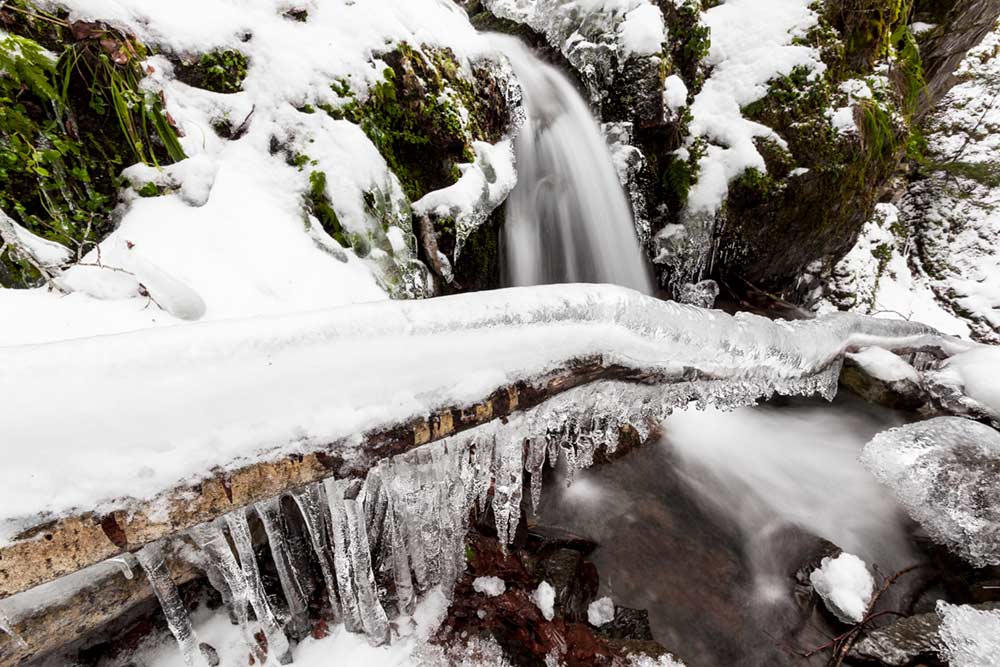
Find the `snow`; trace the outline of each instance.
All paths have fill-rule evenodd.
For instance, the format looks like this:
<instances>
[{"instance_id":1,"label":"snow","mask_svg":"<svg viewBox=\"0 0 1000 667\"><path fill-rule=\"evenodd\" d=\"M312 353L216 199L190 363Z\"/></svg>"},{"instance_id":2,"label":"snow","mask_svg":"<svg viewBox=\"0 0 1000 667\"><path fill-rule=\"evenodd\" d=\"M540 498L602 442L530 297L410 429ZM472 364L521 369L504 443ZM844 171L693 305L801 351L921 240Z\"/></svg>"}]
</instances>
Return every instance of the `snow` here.
<instances>
[{"instance_id":1,"label":"snow","mask_svg":"<svg viewBox=\"0 0 1000 667\"><path fill-rule=\"evenodd\" d=\"M414 211L419 214L433 212L441 217L452 217L456 227L456 258L465 241L507 197L516 184L517 177L514 165L513 142L505 139L494 146L485 142L473 142L476 158L476 162L457 166L462 173L458 181L451 186L429 193L413 204Z\"/></svg>"},{"instance_id":2,"label":"snow","mask_svg":"<svg viewBox=\"0 0 1000 667\"><path fill-rule=\"evenodd\" d=\"M288 20L270 0L221 0L207 14L198 0L153 3L140 0L80 0L70 3L70 19L100 19L126 26L142 40L170 54L199 54L218 48L237 48L248 56L249 66L243 92L225 95L193 88L173 78L173 65L163 56L152 56L146 64L154 70L142 85L165 96L168 111L184 133L180 140L189 159L161 170L138 166L124 170L135 188L150 182L169 186L167 194L146 199L127 193L122 223L101 245L61 278L75 293L61 300L45 290L0 291L0 344L25 343L161 326L189 319L213 320L291 312L426 293L425 278L405 237L412 238L408 217L393 222L379 219L365 207L364 193L378 193L396 213L409 209L399 183L366 135L354 124L296 110L308 104L344 102L330 88L331 81L342 80L361 98L385 67L376 56L401 42L446 46L454 50L465 73L471 72L470 63L491 53L488 45L454 4L429 0L311 3L307 22ZM363 259L340 247L311 221L305 225L303 198L312 168L327 173L327 193L346 231L367 238L374 250ZM315 163L301 170L270 152L272 136L288 150L308 155ZM213 123L240 124L247 119L247 134L236 141L223 140L212 129ZM48 0L42 4L53 10L59 1Z\"/></svg>"},{"instance_id":3,"label":"snow","mask_svg":"<svg viewBox=\"0 0 1000 667\"><path fill-rule=\"evenodd\" d=\"M870 347L854 353L850 353L846 356L857 363L868 375L885 382L891 382L907 380L915 383L919 382L919 376L916 370L897 355L887 350L877 347Z\"/></svg>"},{"instance_id":4,"label":"snow","mask_svg":"<svg viewBox=\"0 0 1000 667\"><path fill-rule=\"evenodd\" d=\"M994 667L1000 663L1000 610L979 610L966 605L953 605L939 600L936 610L942 620L940 636L943 647L940 652L943 658L953 667Z\"/></svg>"},{"instance_id":5,"label":"snow","mask_svg":"<svg viewBox=\"0 0 1000 667\"><path fill-rule=\"evenodd\" d=\"M32 259L42 266L47 267L59 266L70 259L70 252L66 247L38 236L9 218L6 214L0 211L0 226L13 230L13 236L20 248L30 254ZM0 234L0 246L5 245L5 240Z\"/></svg>"},{"instance_id":6,"label":"snow","mask_svg":"<svg viewBox=\"0 0 1000 667\"><path fill-rule=\"evenodd\" d=\"M770 79L790 74L795 67L806 67L817 75L825 69L815 48L791 43L797 37L804 37L818 19L810 0L731 0L703 12L703 21L711 30L711 45L705 64L713 69L691 105L692 120L689 142L701 136L709 142L706 153L700 160L698 182L691 188L687 208L693 213L716 213L727 194L729 182L751 167L765 173L767 166L753 143L756 138L769 138L784 146L784 142L772 129L742 117L741 108L765 97Z\"/></svg>"},{"instance_id":7,"label":"snow","mask_svg":"<svg viewBox=\"0 0 1000 667\"><path fill-rule=\"evenodd\" d=\"M986 408L1000 419L1000 347L992 346L981 346L954 356L946 361L941 372L947 377L953 378L963 390L964 394Z\"/></svg>"},{"instance_id":8,"label":"snow","mask_svg":"<svg viewBox=\"0 0 1000 667\"><path fill-rule=\"evenodd\" d=\"M417 301L383 301L285 316L199 323L42 344L0 347L0 417L8 440L19 444L7 452L0 476L6 499L0 508L0 535L8 537L43 517L65 514L73 509L124 509L183 483L198 481L208 472L309 451L322 443L340 443L346 457L365 431L401 423L444 407L477 402L502 385L557 368L571 360L603 355L607 362L682 374L687 367L749 381L741 386L755 396L778 392L829 391L826 375L815 377L851 345L901 346L937 342L953 353L968 348L962 342L939 338L929 329L907 323L836 315L795 323L772 322L753 315L732 316L656 300L625 288L603 285L557 285L500 290Z\"/></svg>"},{"instance_id":9,"label":"snow","mask_svg":"<svg viewBox=\"0 0 1000 667\"><path fill-rule=\"evenodd\" d=\"M546 620L551 621L554 617L555 589L547 581L542 581L532 594L531 598L533 602L540 611Z\"/></svg>"},{"instance_id":10,"label":"snow","mask_svg":"<svg viewBox=\"0 0 1000 667\"><path fill-rule=\"evenodd\" d=\"M665 29L663 16L660 8L652 4L644 3L637 6L626 13L624 20L618 28L620 42L626 52L639 56L658 54L661 50L665 37Z\"/></svg>"},{"instance_id":11,"label":"snow","mask_svg":"<svg viewBox=\"0 0 1000 667\"><path fill-rule=\"evenodd\" d=\"M945 333L968 338L971 333L968 324L944 308L938 301L932 286L926 278L911 271L912 245L908 239L899 239L896 234L900 224L900 210L892 204L882 203L876 205L875 214L863 227L853 248L822 278L823 284L819 300L815 307L819 312L846 310L872 314L879 317L902 318L923 322Z\"/></svg>"},{"instance_id":12,"label":"snow","mask_svg":"<svg viewBox=\"0 0 1000 667\"><path fill-rule=\"evenodd\" d=\"M483 577L477 577L473 582L473 589L477 592L481 593L490 597L495 597L504 593L506 589L505 582L500 578L493 576L485 576Z\"/></svg>"},{"instance_id":13,"label":"snow","mask_svg":"<svg viewBox=\"0 0 1000 667\"><path fill-rule=\"evenodd\" d=\"M672 74L665 79L664 84L663 100L666 107L671 111L675 111L686 105L688 93L687 87L681 78L677 74Z\"/></svg>"},{"instance_id":14,"label":"snow","mask_svg":"<svg viewBox=\"0 0 1000 667\"><path fill-rule=\"evenodd\" d=\"M959 417L939 417L893 429L880 434L865 446L861 459L866 468L894 492L899 502L936 542L947 546L976 567L1000 564L1000 479L997 472L1000 461L1000 433L986 425Z\"/></svg>"},{"instance_id":15,"label":"snow","mask_svg":"<svg viewBox=\"0 0 1000 667\"><path fill-rule=\"evenodd\" d=\"M824 557L820 566L810 574L810 581L816 591L821 597L829 610L840 619L849 623L858 623L862 621L874 591L874 580L864 561L852 554L844 552L835 558Z\"/></svg>"},{"instance_id":16,"label":"snow","mask_svg":"<svg viewBox=\"0 0 1000 667\"><path fill-rule=\"evenodd\" d=\"M374 667L409 667L416 664L445 665L432 647L424 645L444 617L441 612L447 608L447 601L436 589L420 600L412 619L402 618L399 624L402 634L391 645L377 647L371 645L364 635L348 632L341 624L331 627L329 635L319 639L309 636L291 650L295 667L328 667L332 664L363 665ZM194 615L195 627L200 641L208 643L218 652L221 667L234 667L247 664L248 649L238 627L231 623L227 614L202 609ZM133 663L151 667L186 667L175 642L149 641L131 659ZM273 659L266 664L278 664Z\"/></svg>"},{"instance_id":17,"label":"snow","mask_svg":"<svg viewBox=\"0 0 1000 667\"><path fill-rule=\"evenodd\" d=\"M614 603L610 597L602 597L590 603L588 607L587 614L588 622L595 627L600 627L612 621L615 616L615 607Z\"/></svg>"}]
</instances>

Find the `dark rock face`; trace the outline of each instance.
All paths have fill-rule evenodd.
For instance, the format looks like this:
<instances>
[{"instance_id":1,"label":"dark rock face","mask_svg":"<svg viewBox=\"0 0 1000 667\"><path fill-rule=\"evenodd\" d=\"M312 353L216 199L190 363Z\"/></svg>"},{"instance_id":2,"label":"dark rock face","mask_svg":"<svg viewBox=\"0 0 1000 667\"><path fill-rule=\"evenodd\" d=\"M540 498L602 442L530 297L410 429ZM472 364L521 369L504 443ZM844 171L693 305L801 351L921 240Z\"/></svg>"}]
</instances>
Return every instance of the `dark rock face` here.
<instances>
[{"instance_id":1,"label":"dark rock face","mask_svg":"<svg viewBox=\"0 0 1000 667\"><path fill-rule=\"evenodd\" d=\"M995 25L1000 9L1000 0L917 0L914 5L914 18L938 26L921 45L924 74L927 85L926 97L919 111L920 115L927 114L957 81L953 74L968 50L980 42Z\"/></svg>"}]
</instances>

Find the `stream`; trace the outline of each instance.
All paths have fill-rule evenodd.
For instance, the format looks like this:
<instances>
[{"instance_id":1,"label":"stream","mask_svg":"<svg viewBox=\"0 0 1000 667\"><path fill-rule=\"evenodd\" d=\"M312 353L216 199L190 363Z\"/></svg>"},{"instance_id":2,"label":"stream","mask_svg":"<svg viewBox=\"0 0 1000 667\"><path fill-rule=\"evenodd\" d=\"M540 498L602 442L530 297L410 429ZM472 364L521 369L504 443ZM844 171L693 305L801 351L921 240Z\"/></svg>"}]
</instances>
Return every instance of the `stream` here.
<instances>
[{"instance_id":1,"label":"stream","mask_svg":"<svg viewBox=\"0 0 1000 667\"><path fill-rule=\"evenodd\" d=\"M616 604L648 610L653 637L692 665L706 666L803 664L800 657L779 646L779 638L796 631L799 617L791 577L821 537L877 566L882 573L893 572L914 562L902 515L888 492L857 461L862 446L878 432L903 423L903 416L842 393L831 405L821 401L796 400L727 412L686 410L665 420L660 441L634 450L610 465L597 466L578 474L570 487L556 483L548 486L536 521L590 537L600 545L591 557L600 572L601 594L612 597ZM806 633L816 647L827 640L821 634Z\"/></svg>"}]
</instances>

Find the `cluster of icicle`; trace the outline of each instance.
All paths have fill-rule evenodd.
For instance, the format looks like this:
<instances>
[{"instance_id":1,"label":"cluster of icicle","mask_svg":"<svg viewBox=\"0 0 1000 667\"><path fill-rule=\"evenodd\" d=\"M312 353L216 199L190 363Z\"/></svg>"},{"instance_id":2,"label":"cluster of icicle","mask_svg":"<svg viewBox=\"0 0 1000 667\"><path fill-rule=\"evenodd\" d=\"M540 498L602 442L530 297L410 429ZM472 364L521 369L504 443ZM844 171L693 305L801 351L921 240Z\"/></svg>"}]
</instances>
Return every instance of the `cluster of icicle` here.
<instances>
[{"instance_id":1,"label":"cluster of icicle","mask_svg":"<svg viewBox=\"0 0 1000 667\"><path fill-rule=\"evenodd\" d=\"M234 512L189 532L202 554L209 580L220 592L243 630L249 649L264 661L250 618L249 609L267 640L268 653L284 665L292 659L285 627L308 627L306 602L301 575L306 556L318 563L335 618L351 631L364 633L375 645L392 640L390 617L412 613L417 596L439 586L448 596L465 565L464 540L473 509L492 509L500 544L510 544L520 520L525 471L529 474L532 508L538 508L545 462L553 466L562 456L570 473L590 466L599 450L613 452L626 425L643 441L649 438L655 425L676 408L690 404L731 408L749 405L773 393L804 395L818 393L830 399L836 391L839 362L816 374L793 379L692 381L665 386L609 381L575 388L501 424L496 421L381 462L362 480L325 480L287 494L297 507L307 528L313 554L296 553L285 527L285 505L279 497ZM153 543L136 554L152 584L189 665L203 664L194 628L168 572L161 545ZM248 518L255 511L263 524L288 609L276 612L266 596L254 552Z\"/></svg>"}]
</instances>

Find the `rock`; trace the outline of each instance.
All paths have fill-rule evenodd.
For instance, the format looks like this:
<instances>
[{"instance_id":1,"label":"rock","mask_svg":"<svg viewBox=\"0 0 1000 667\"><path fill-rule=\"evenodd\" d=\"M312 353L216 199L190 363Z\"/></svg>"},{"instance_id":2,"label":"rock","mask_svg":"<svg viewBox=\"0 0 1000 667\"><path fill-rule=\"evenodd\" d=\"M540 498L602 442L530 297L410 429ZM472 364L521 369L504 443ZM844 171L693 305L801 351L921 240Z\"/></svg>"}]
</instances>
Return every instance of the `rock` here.
<instances>
[{"instance_id":1,"label":"rock","mask_svg":"<svg viewBox=\"0 0 1000 667\"><path fill-rule=\"evenodd\" d=\"M603 625L598 629L598 633L611 639L641 641L652 641L653 637L649 622L649 613L645 610L635 609L619 606L615 610L615 614L613 620Z\"/></svg>"},{"instance_id":2,"label":"rock","mask_svg":"<svg viewBox=\"0 0 1000 667\"><path fill-rule=\"evenodd\" d=\"M850 657L876 661L894 667L905 665L918 658L936 655L942 647L939 631L943 619L936 613L926 613L905 618L880 628L867 632L861 640L856 643L849 654ZM973 604L974 609L982 611L1000 610L1000 603Z\"/></svg>"},{"instance_id":3,"label":"rock","mask_svg":"<svg viewBox=\"0 0 1000 667\"><path fill-rule=\"evenodd\" d=\"M596 570L593 565L585 562L582 553L566 548L558 550L540 563L538 570L540 578L550 583L555 590L555 603L565 617L578 621L587 618L587 607L597 594L598 583Z\"/></svg>"},{"instance_id":4,"label":"rock","mask_svg":"<svg viewBox=\"0 0 1000 667\"><path fill-rule=\"evenodd\" d=\"M900 503L934 540L947 546L975 566L1000 565L1000 433L985 425L957 417L938 417L927 421L910 424L881 433L865 446L861 459L866 468L893 491Z\"/></svg>"}]
</instances>

